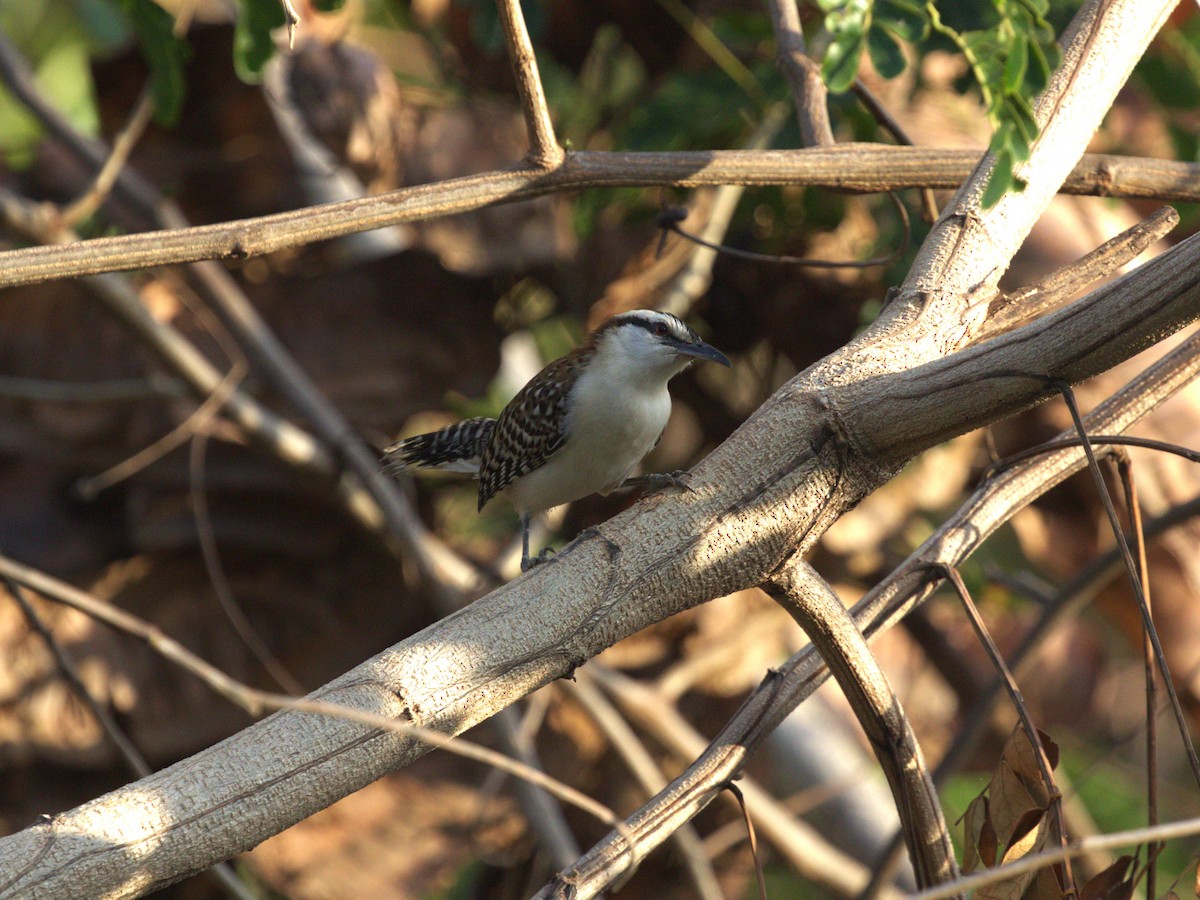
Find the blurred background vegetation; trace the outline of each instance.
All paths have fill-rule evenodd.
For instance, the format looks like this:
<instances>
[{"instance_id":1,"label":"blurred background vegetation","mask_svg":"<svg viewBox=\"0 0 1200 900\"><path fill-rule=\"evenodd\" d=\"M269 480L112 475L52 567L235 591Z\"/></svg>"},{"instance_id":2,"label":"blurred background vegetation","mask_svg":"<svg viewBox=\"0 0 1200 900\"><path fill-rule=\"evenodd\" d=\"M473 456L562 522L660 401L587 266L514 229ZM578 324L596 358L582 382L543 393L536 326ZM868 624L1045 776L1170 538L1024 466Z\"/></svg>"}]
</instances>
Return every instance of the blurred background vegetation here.
<instances>
[{"instance_id":1,"label":"blurred background vegetation","mask_svg":"<svg viewBox=\"0 0 1200 900\"><path fill-rule=\"evenodd\" d=\"M230 267L239 284L319 387L370 444L500 408L522 383L612 312L667 303L736 361L732 372L701 369L675 380L673 420L648 469L685 468L726 437L788 377L840 346L871 318L910 265L913 249L883 268L823 270L718 257L696 286L682 279L696 248L671 235L660 250L655 218L664 205L686 205L692 232L712 223L728 194L619 188L583 191L273 254ZM59 282L0 291L0 550L140 614L235 676L267 688L275 686L220 611L201 549L195 506L201 493L231 592L275 658L309 689L438 618L428 590L342 510L329 490L246 444L232 427L210 422L201 474L185 443L92 496L88 480L157 441L195 411L169 371L79 283ZM491 0L351 0L305 5L295 51L281 53L283 14L275 0L25 0L0 4L0 35L34 70L39 90L80 134L112 139L149 85L155 114L128 163L199 225L512 166L526 153L525 133ZM571 150L695 150L800 145L766 10L744 0L547 0L525 6L560 141ZM263 897L503 897L523 895L550 873L506 786L475 765L435 755L372 786L255 849L238 866ZM1055 59L1053 41L1077 3L875 3L822 2L801 7L810 47L837 88L861 78L920 145L1022 151L1021 108ZM1117 576L1048 635L1022 684L1037 723L1059 743L1075 834L1144 824L1140 632L1124 580ZM0 602L0 828L11 832L128 781L128 776L16 607ZM758 592L744 592L674 618L612 649L601 662L660 690L701 732L714 733L767 670L804 642L791 620ZM930 451L828 533L813 562L850 603L932 532L996 456L1046 439L1069 423L1054 403ZM37 606L80 665L88 686L157 767L182 758L247 724L246 718L140 645L47 603ZM1086 476L1059 487L984 547L964 571L1002 648L1015 648L1063 584L1111 546ZM836 690L824 690L751 771L870 867L892 827L880 780ZM903 241L901 224L888 200L780 186L736 193L720 240L741 250L845 260L885 254ZM939 596L875 645L931 759L938 760L992 674L955 602ZM1200 162L1200 13L1184 3L1146 56L1092 144L1096 151ZM626 813L645 799L578 698L554 684L541 693L539 747L546 769ZM1200 713L1200 529L1185 522L1153 545L1154 610L1190 716ZM85 191L92 175L11 91L0 85L0 187L38 204L67 205ZM1006 286L1023 285L1086 252L1154 209L1157 204L1059 197L1008 272ZM433 477L408 488L426 523L463 555L489 571L511 555L517 520L501 501L477 516L472 482ZM224 369L236 355L185 271L161 270L128 274L151 314L181 330ZM1151 518L1195 497L1200 480L1180 461L1135 454L1139 490ZM1014 717L1001 711L942 798L953 823L987 782ZM1189 390L1149 421L1141 433L1197 447L1200 396ZM1200 814L1171 735L1163 737L1163 820ZM625 895L691 896L671 851L650 858ZM83 237L148 229L145 214L115 195L76 227ZM838 140L890 140L851 92L830 97ZM556 541L607 518L636 498L589 498L550 518ZM709 845L727 895L750 891L753 867L744 840ZM1159 858L1160 886L1194 878L1196 843L1176 842ZM775 897L806 891L769 845L763 848ZM1081 395L1091 405L1129 378L1148 356L1096 380ZM250 361L247 388L265 403L293 415ZM687 763L638 726L668 776ZM607 830L572 811L567 815L584 848ZM1183 205L1175 242L1200 228L1200 208ZM201 877L164 893L182 898L217 895ZM868 798L865 833L843 811L856 793ZM715 806L697 824L709 836L736 814ZM915 194L902 199L913 210L914 249L926 230ZM855 764L831 777L821 747Z\"/></svg>"}]
</instances>

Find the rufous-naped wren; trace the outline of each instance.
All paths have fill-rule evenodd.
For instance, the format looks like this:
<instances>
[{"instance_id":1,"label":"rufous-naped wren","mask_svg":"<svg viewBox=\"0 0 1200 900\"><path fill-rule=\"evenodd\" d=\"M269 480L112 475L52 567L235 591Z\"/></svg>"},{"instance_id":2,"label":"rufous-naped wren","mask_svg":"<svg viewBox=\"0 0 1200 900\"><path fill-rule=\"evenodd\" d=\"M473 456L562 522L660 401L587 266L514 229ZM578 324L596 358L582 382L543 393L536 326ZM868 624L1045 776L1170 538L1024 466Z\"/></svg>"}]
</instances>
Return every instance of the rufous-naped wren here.
<instances>
[{"instance_id":1,"label":"rufous-naped wren","mask_svg":"<svg viewBox=\"0 0 1200 900\"><path fill-rule=\"evenodd\" d=\"M543 559L529 556L529 525L531 515L597 492L605 494L631 482L653 487L682 484L679 475L651 475L629 480L630 474L661 437L672 407L667 382L697 360L707 360L730 366L727 356L701 340L694 330L672 314L651 310L636 310L614 316L597 328L580 347L546 366L504 408L497 419L475 417L431 433L406 438L385 449L384 468L393 475L415 468L436 468L478 475L478 509L502 491L520 512L523 534L522 572Z\"/></svg>"}]
</instances>

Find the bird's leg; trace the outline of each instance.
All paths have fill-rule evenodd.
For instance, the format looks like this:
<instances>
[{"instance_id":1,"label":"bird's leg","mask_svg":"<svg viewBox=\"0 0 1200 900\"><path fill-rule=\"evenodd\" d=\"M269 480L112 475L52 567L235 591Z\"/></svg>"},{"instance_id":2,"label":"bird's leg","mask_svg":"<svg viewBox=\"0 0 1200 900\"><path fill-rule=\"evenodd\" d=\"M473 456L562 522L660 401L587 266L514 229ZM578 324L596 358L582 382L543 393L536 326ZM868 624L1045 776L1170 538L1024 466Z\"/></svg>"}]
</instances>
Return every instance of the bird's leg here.
<instances>
[{"instance_id":1,"label":"bird's leg","mask_svg":"<svg viewBox=\"0 0 1200 900\"><path fill-rule=\"evenodd\" d=\"M677 470L670 473L651 473L627 479L619 486L623 489L637 487L643 487L647 493L671 489L690 492L694 492L688 483L691 476L687 470Z\"/></svg>"},{"instance_id":2,"label":"bird's leg","mask_svg":"<svg viewBox=\"0 0 1200 900\"><path fill-rule=\"evenodd\" d=\"M529 555L529 542L530 522L531 514L527 511L521 513L520 519L522 528L522 548L521 569L522 573L526 571L531 567Z\"/></svg>"},{"instance_id":3,"label":"bird's leg","mask_svg":"<svg viewBox=\"0 0 1200 900\"><path fill-rule=\"evenodd\" d=\"M529 548L531 513L525 512L521 513L522 536L522 553L521 568L522 574L547 561L553 556L555 551L549 547L544 548L537 556L530 557Z\"/></svg>"}]
</instances>

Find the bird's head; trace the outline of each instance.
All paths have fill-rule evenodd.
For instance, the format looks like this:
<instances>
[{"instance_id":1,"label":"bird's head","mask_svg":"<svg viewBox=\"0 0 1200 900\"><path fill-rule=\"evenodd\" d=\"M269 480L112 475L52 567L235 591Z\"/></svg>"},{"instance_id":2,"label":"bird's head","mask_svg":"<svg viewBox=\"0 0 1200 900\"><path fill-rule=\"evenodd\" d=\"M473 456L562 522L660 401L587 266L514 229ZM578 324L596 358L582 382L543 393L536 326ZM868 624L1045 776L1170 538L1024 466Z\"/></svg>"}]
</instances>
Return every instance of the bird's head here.
<instances>
[{"instance_id":1,"label":"bird's head","mask_svg":"<svg viewBox=\"0 0 1200 900\"><path fill-rule=\"evenodd\" d=\"M593 334L598 353L611 356L622 365L634 370L642 371L649 377L669 378L685 369L695 360L707 360L730 366L730 360L717 349L702 341L695 331L675 316L668 313L652 310L635 310L612 317Z\"/></svg>"}]
</instances>

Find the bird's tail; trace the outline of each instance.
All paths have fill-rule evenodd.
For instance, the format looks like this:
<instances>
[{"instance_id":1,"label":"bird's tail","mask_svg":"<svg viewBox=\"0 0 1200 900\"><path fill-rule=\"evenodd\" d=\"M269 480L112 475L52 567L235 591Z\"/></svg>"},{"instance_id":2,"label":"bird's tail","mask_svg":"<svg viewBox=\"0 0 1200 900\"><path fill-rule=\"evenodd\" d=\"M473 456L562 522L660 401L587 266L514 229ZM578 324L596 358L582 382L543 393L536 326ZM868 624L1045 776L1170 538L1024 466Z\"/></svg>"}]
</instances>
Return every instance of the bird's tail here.
<instances>
[{"instance_id":1,"label":"bird's tail","mask_svg":"<svg viewBox=\"0 0 1200 900\"><path fill-rule=\"evenodd\" d=\"M496 421L492 418L478 417L465 420L433 432L406 438L385 449L383 462L385 471L392 476L413 468L434 468L477 475L482 454Z\"/></svg>"}]
</instances>

